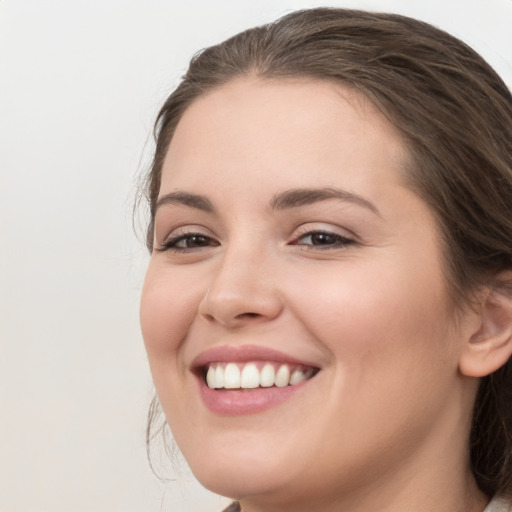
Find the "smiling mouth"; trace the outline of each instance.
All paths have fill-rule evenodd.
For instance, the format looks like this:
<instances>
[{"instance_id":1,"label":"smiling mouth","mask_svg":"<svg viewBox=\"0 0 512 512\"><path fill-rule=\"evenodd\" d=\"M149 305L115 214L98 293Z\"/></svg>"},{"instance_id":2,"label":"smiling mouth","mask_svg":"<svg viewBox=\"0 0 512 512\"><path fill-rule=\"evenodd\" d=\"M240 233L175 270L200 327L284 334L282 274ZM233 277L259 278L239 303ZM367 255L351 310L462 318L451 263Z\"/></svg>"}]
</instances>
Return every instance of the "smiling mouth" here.
<instances>
[{"instance_id":1,"label":"smiling mouth","mask_svg":"<svg viewBox=\"0 0 512 512\"><path fill-rule=\"evenodd\" d=\"M252 390L266 388L282 388L290 386L295 386L312 378L318 373L319 369L300 365L283 364L274 362L270 362L255 361L246 363L228 362L218 362L210 363L203 368L203 379L208 388L215 390Z\"/></svg>"}]
</instances>

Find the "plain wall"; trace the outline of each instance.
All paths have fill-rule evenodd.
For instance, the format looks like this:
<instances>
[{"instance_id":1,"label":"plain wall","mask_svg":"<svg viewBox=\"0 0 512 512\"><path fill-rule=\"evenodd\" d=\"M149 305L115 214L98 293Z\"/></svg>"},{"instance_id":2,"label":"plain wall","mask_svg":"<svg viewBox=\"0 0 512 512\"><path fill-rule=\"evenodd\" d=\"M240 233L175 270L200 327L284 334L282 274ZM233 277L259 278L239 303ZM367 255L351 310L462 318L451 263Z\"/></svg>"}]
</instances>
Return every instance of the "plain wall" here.
<instances>
[{"instance_id":1,"label":"plain wall","mask_svg":"<svg viewBox=\"0 0 512 512\"><path fill-rule=\"evenodd\" d=\"M147 258L142 240L135 237L130 219L138 174L145 169L152 149L150 134L156 111L185 69L194 52L248 27L266 22L294 9L321 5L344 6L393 11L418 17L444 28L468 42L488 59L512 87L512 0L378 0L325 2L290 0L187 0L0 0L0 481L0 512L183 512L220 510L226 501L201 489L185 469L175 482L161 484L152 474L145 458L144 435L146 412L153 390L138 324L138 302Z\"/></svg>"}]
</instances>

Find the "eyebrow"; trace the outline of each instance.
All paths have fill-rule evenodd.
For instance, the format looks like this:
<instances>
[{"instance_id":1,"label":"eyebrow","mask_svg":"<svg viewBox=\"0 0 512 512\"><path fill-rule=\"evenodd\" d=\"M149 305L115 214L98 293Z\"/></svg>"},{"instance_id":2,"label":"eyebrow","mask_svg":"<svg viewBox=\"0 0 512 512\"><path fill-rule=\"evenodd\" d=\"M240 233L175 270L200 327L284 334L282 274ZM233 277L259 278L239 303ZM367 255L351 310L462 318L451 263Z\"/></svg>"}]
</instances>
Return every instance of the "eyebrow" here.
<instances>
[{"instance_id":1,"label":"eyebrow","mask_svg":"<svg viewBox=\"0 0 512 512\"><path fill-rule=\"evenodd\" d=\"M325 188L303 188L293 189L276 194L270 202L271 209L279 210L298 207L311 204L322 201L332 199L336 199L352 203L364 207L379 216L381 215L378 209L373 203L361 196L338 188L327 187Z\"/></svg>"},{"instance_id":2,"label":"eyebrow","mask_svg":"<svg viewBox=\"0 0 512 512\"><path fill-rule=\"evenodd\" d=\"M338 188L327 187L325 188L301 188L293 189L278 193L271 200L269 204L271 210L282 210L304 206L331 199L336 199L355 204L366 208L377 215L381 216L380 212L373 203L361 196ZM201 210L213 214L216 210L211 201L206 196L180 191L164 194L158 200L155 207L155 213L161 206L175 204L182 205Z\"/></svg>"},{"instance_id":3,"label":"eyebrow","mask_svg":"<svg viewBox=\"0 0 512 512\"><path fill-rule=\"evenodd\" d=\"M155 213L161 206L166 205L175 204L182 205L208 212L215 212L215 208L211 202L207 197L201 195L189 193L181 191L177 191L163 195L157 201L155 208Z\"/></svg>"}]
</instances>

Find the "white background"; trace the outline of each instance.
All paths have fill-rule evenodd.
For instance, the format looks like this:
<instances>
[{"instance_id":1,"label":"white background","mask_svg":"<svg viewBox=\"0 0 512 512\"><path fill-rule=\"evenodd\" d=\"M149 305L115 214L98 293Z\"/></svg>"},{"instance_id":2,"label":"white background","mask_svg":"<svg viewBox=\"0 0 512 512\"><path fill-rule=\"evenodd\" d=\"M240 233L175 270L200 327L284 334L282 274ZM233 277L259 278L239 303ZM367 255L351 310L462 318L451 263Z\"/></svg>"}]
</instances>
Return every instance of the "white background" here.
<instances>
[{"instance_id":1,"label":"white background","mask_svg":"<svg viewBox=\"0 0 512 512\"><path fill-rule=\"evenodd\" d=\"M135 237L130 221L138 174L145 169L153 146L149 135L156 112L196 50L217 42L245 28L266 22L294 9L321 5L346 6L399 12L430 21L464 39L486 57L511 87L512 71L512 0L382 0L325 2L290 0L187 0L0 0L0 457L0 512L187 512L220 510L225 501L202 490L186 472L174 482L162 485L152 474L145 459L144 434L146 411L153 391L138 325L138 303L146 258L142 240Z\"/></svg>"}]
</instances>

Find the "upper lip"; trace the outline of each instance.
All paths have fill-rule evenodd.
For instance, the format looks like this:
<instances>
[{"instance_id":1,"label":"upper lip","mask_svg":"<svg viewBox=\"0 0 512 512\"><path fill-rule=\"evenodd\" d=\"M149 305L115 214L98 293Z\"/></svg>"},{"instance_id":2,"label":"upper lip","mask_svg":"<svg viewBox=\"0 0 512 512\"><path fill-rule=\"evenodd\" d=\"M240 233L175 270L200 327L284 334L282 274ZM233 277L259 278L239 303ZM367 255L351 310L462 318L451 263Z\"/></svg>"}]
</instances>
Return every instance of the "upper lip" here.
<instances>
[{"instance_id":1,"label":"upper lip","mask_svg":"<svg viewBox=\"0 0 512 512\"><path fill-rule=\"evenodd\" d=\"M302 360L272 348L254 345L238 345L236 346L228 345L209 348L194 358L191 364L191 369L196 369L201 368L212 362L240 362L263 361L270 361L285 364L307 366L314 368L318 368L317 364Z\"/></svg>"}]
</instances>

